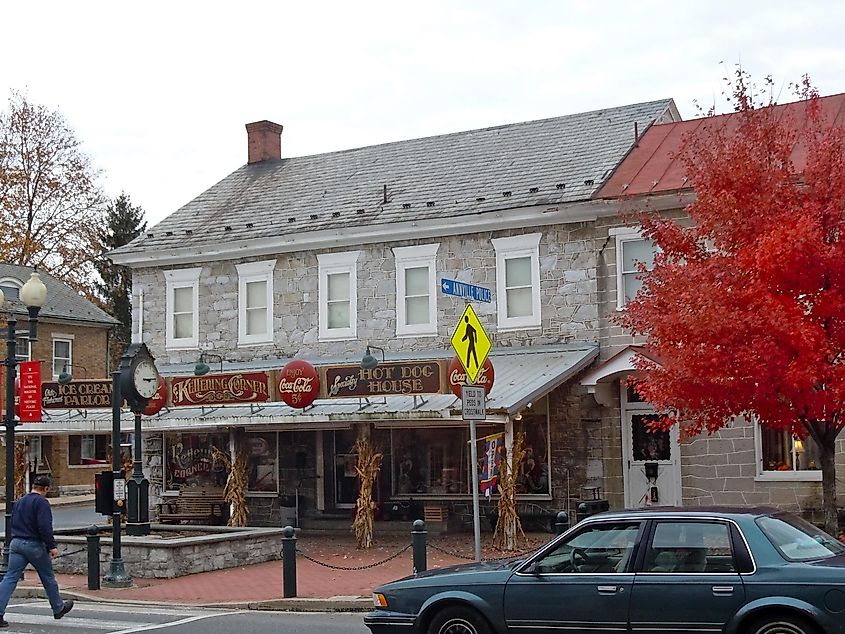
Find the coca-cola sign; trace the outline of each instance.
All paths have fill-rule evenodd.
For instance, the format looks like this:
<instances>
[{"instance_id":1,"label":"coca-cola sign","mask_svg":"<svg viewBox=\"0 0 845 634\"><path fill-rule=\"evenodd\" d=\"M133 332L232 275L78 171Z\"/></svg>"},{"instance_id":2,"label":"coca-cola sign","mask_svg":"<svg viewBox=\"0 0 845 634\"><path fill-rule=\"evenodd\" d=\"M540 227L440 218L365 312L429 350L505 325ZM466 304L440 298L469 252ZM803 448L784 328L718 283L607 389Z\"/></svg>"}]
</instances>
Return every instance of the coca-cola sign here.
<instances>
[{"instance_id":1,"label":"coca-cola sign","mask_svg":"<svg viewBox=\"0 0 845 634\"><path fill-rule=\"evenodd\" d=\"M317 371L310 363L302 360L292 360L284 366L279 373L278 382L278 393L282 400L291 407L304 408L312 404L319 394L320 383Z\"/></svg>"},{"instance_id":2,"label":"coca-cola sign","mask_svg":"<svg viewBox=\"0 0 845 634\"><path fill-rule=\"evenodd\" d=\"M151 416L156 414L165 406L167 395L166 382L164 377L159 376L158 388L155 394L148 401L147 405L142 412L145 416Z\"/></svg>"},{"instance_id":3,"label":"coca-cola sign","mask_svg":"<svg viewBox=\"0 0 845 634\"><path fill-rule=\"evenodd\" d=\"M461 397L461 385L469 384L464 367L459 358L455 355L448 366L448 376L449 386L452 392L459 398ZM493 386L495 377L492 363L488 356L482 365L474 385L484 387L485 394L489 394Z\"/></svg>"}]
</instances>

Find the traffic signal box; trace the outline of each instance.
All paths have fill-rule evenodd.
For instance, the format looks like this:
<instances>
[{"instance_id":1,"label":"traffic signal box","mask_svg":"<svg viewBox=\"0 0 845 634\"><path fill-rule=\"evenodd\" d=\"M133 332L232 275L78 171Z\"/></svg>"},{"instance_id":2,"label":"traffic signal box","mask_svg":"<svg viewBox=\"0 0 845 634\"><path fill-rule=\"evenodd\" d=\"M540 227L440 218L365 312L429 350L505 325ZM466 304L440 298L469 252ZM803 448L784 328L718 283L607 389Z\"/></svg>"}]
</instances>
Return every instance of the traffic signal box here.
<instances>
[{"instance_id":1,"label":"traffic signal box","mask_svg":"<svg viewBox=\"0 0 845 634\"><path fill-rule=\"evenodd\" d=\"M99 473L95 474L95 512L105 515L112 515L114 511L113 484L113 472L109 471L104 471Z\"/></svg>"}]
</instances>

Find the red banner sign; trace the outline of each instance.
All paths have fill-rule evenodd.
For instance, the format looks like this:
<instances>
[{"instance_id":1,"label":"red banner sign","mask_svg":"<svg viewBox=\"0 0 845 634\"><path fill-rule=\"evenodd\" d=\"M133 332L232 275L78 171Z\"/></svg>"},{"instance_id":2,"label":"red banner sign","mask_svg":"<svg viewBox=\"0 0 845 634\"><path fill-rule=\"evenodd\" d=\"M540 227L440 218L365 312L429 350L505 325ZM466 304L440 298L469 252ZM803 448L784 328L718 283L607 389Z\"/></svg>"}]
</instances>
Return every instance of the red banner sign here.
<instances>
[{"instance_id":1,"label":"red banner sign","mask_svg":"<svg viewBox=\"0 0 845 634\"><path fill-rule=\"evenodd\" d=\"M19 417L22 422L33 422L42 420L41 397L41 372L40 361L29 361L19 363L20 373L20 410Z\"/></svg>"},{"instance_id":2,"label":"red banner sign","mask_svg":"<svg viewBox=\"0 0 845 634\"><path fill-rule=\"evenodd\" d=\"M171 388L172 406L182 406L235 403L264 402L269 400L269 381L268 374L264 372L219 374L194 377L179 377L172 379Z\"/></svg>"}]
</instances>

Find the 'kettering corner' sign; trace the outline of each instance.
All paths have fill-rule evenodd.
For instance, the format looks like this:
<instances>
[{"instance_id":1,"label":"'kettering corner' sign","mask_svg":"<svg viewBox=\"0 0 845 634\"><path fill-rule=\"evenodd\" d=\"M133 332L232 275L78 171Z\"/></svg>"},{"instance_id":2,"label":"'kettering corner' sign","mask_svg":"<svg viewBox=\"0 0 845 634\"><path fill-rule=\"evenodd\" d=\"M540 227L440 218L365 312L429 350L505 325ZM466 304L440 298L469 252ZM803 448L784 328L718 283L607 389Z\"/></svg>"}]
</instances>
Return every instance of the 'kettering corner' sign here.
<instances>
[{"instance_id":1,"label":"'kettering corner' sign","mask_svg":"<svg viewBox=\"0 0 845 634\"><path fill-rule=\"evenodd\" d=\"M439 393L444 392L445 374L446 365L444 361L432 360L409 362L380 362L376 368L364 369L357 365L329 366L321 368L324 378L322 382L323 390L323 398L369 397L387 395L406 395Z\"/></svg>"},{"instance_id":2,"label":"'kettering corner' sign","mask_svg":"<svg viewBox=\"0 0 845 634\"><path fill-rule=\"evenodd\" d=\"M265 402L269 400L269 380L267 372L220 374L211 375L173 378L170 389L172 406L183 406L234 403Z\"/></svg>"}]
</instances>

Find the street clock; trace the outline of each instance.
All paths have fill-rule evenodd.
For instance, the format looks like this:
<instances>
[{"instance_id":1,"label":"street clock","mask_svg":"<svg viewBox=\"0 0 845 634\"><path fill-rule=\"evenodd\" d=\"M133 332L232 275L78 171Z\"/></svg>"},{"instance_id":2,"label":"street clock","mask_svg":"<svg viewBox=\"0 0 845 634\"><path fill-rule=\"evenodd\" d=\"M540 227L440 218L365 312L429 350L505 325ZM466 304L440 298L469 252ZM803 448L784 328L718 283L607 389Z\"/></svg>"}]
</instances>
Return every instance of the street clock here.
<instances>
[{"instance_id":1,"label":"street clock","mask_svg":"<svg viewBox=\"0 0 845 634\"><path fill-rule=\"evenodd\" d=\"M132 411L137 413L142 412L158 389L160 376L155 364L155 360L144 343L131 343L121 358L119 370L121 374L119 379L121 396L127 403Z\"/></svg>"}]
</instances>

